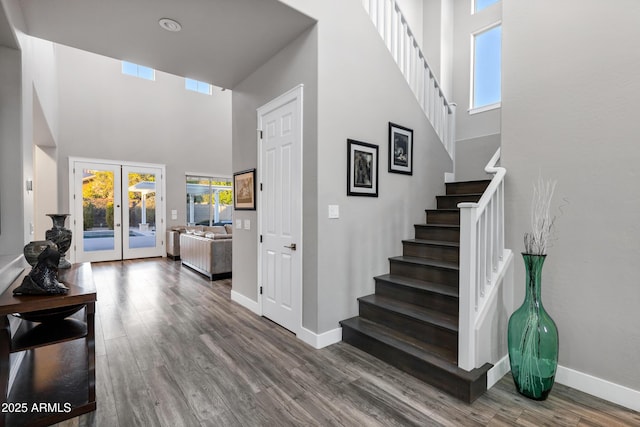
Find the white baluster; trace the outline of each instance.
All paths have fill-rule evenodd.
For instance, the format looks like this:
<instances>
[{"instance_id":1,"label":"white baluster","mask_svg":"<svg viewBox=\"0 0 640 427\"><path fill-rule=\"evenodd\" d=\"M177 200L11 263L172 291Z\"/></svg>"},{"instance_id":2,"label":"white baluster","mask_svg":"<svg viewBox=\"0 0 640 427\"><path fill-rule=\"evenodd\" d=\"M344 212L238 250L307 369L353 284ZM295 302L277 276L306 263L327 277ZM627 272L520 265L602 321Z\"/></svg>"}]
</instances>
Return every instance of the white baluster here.
<instances>
[{"instance_id":1,"label":"white baluster","mask_svg":"<svg viewBox=\"0 0 640 427\"><path fill-rule=\"evenodd\" d=\"M391 18L392 4L391 0L384 0L384 39L387 47L391 52Z\"/></svg>"},{"instance_id":2,"label":"white baluster","mask_svg":"<svg viewBox=\"0 0 640 427\"><path fill-rule=\"evenodd\" d=\"M398 66L400 64L398 52L398 41L399 39L398 34L399 32L398 27L399 17L397 12L395 8L395 2L392 1L391 20L391 47L390 51L395 61Z\"/></svg>"},{"instance_id":3,"label":"white baluster","mask_svg":"<svg viewBox=\"0 0 640 427\"><path fill-rule=\"evenodd\" d=\"M405 78L409 84L411 77L411 59L410 54L411 44L411 40L408 33L407 23L404 20L403 25L404 51L404 60L405 74Z\"/></svg>"},{"instance_id":4,"label":"white baluster","mask_svg":"<svg viewBox=\"0 0 640 427\"><path fill-rule=\"evenodd\" d=\"M424 93L424 76L426 72L424 60L420 56L419 65L419 72L417 90L418 90L417 94L419 103L422 109L424 109L424 102L425 98Z\"/></svg>"},{"instance_id":5,"label":"white baluster","mask_svg":"<svg viewBox=\"0 0 640 427\"><path fill-rule=\"evenodd\" d=\"M383 34L384 28L383 22L384 8L384 0L376 0L376 19L375 24L377 29L382 38L384 39L384 32Z\"/></svg>"},{"instance_id":6,"label":"white baluster","mask_svg":"<svg viewBox=\"0 0 640 427\"><path fill-rule=\"evenodd\" d=\"M377 29L377 0L369 0L369 15L374 25Z\"/></svg>"}]
</instances>

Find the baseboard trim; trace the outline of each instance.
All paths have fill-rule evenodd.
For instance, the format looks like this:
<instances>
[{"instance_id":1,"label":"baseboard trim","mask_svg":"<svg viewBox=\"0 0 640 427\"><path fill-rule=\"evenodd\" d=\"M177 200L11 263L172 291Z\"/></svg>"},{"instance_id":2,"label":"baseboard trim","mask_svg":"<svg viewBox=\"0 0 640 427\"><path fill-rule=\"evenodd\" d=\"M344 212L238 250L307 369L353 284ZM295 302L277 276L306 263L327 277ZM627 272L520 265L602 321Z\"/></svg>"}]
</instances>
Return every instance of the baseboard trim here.
<instances>
[{"instance_id":1,"label":"baseboard trim","mask_svg":"<svg viewBox=\"0 0 640 427\"><path fill-rule=\"evenodd\" d=\"M508 353L496 363L494 365L487 373L487 389L489 389L495 385L502 377L510 371L510 365Z\"/></svg>"},{"instance_id":2,"label":"baseboard trim","mask_svg":"<svg viewBox=\"0 0 640 427\"><path fill-rule=\"evenodd\" d=\"M555 382L572 388L622 406L632 410L640 412L640 391L636 390L581 372L559 365L556 373ZM491 388L496 383L506 374L510 372L509 356L501 358L487 374L487 389Z\"/></svg>"},{"instance_id":3,"label":"baseboard trim","mask_svg":"<svg viewBox=\"0 0 640 427\"><path fill-rule=\"evenodd\" d=\"M573 388L625 407L636 411L640 411L640 391L636 390L599 378L568 368L559 365L556 374L556 382Z\"/></svg>"},{"instance_id":4,"label":"baseboard trim","mask_svg":"<svg viewBox=\"0 0 640 427\"><path fill-rule=\"evenodd\" d=\"M317 334L303 327L302 327L300 332L297 335L298 338L304 342L310 345L316 349L320 349L327 346L334 344L342 340L342 329L341 327L319 334Z\"/></svg>"},{"instance_id":5,"label":"baseboard trim","mask_svg":"<svg viewBox=\"0 0 640 427\"><path fill-rule=\"evenodd\" d=\"M231 300L235 302L248 309L257 315L261 315L258 302L254 301L247 297L231 289Z\"/></svg>"}]
</instances>

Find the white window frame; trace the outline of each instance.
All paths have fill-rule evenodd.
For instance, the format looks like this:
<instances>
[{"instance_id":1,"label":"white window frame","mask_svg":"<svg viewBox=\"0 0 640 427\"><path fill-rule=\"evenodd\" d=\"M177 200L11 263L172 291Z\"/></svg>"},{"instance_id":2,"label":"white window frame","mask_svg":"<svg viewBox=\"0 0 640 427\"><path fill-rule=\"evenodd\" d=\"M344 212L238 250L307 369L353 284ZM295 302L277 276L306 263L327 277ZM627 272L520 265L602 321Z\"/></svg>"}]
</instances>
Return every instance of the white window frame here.
<instances>
[{"instance_id":1,"label":"white window frame","mask_svg":"<svg viewBox=\"0 0 640 427\"><path fill-rule=\"evenodd\" d=\"M474 106L475 78L475 55L476 57L475 46L476 36L491 30L502 25L502 20L498 20L471 33L470 38L470 43L471 47L470 52L470 75L469 108L468 110L469 114L475 114L499 108L501 107L501 100L496 103L475 107Z\"/></svg>"}]
</instances>

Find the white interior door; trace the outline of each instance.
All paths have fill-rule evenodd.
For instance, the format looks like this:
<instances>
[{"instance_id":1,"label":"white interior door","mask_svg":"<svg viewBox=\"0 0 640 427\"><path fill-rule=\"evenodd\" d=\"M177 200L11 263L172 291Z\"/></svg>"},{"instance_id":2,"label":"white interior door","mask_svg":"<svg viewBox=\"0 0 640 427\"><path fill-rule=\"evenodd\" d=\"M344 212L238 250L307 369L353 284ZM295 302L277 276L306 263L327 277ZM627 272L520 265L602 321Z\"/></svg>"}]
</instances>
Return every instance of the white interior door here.
<instances>
[{"instance_id":1,"label":"white interior door","mask_svg":"<svg viewBox=\"0 0 640 427\"><path fill-rule=\"evenodd\" d=\"M73 180L72 213L73 227L72 250L75 249L75 258L76 262L117 260L122 258L122 229L121 218L122 214L121 193L122 189L121 180L121 169L120 165L102 163L82 162L74 162L72 166Z\"/></svg>"},{"instance_id":2,"label":"white interior door","mask_svg":"<svg viewBox=\"0 0 640 427\"><path fill-rule=\"evenodd\" d=\"M82 161L71 159L70 166L72 171L71 206L74 234L72 248L75 261L80 262L88 261L92 262L161 256L164 252L163 237L164 223L164 208L163 167L90 161Z\"/></svg>"},{"instance_id":3,"label":"white interior door","mask_svg":"<svg viewBox=\"0 0 640 427\"><path fill-rule=\"evenodd\" d=\"M262 287L262 311L263 315L297 334L301 326L302 262L301 244L302 232L302 178L301 171L302 155L302 85L258 109L258 120L262 135L259 154L260 160L258 172L262 190L259 196L259 227L262 240L260 247L259 268Z\"/></svg>"}]
</instances>

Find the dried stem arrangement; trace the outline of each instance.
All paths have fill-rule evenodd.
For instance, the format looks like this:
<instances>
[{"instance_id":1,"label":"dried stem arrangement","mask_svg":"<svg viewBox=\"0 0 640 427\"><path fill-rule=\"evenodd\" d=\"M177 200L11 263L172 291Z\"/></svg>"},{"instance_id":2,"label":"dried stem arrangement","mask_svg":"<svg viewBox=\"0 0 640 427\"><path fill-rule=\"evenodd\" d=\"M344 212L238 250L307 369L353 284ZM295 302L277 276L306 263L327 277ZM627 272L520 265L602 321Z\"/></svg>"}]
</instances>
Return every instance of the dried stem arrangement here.
<instances>
[{"instance_id":1,"label":"dried stem arrangement","mask_svg":"<svg viewBox=\"0 0 640 427\"><path fill-rule=\"evenodd\" d=\"M544 181L540 175L533 187L532 212L531 221L532 231L525 233L524 238L525 251L529 254L540 255L546 255L548 245L555 220L555 216L552 216L550 210L551 200L555 191L556 181Z\"/></svg>"}]
</instances>

